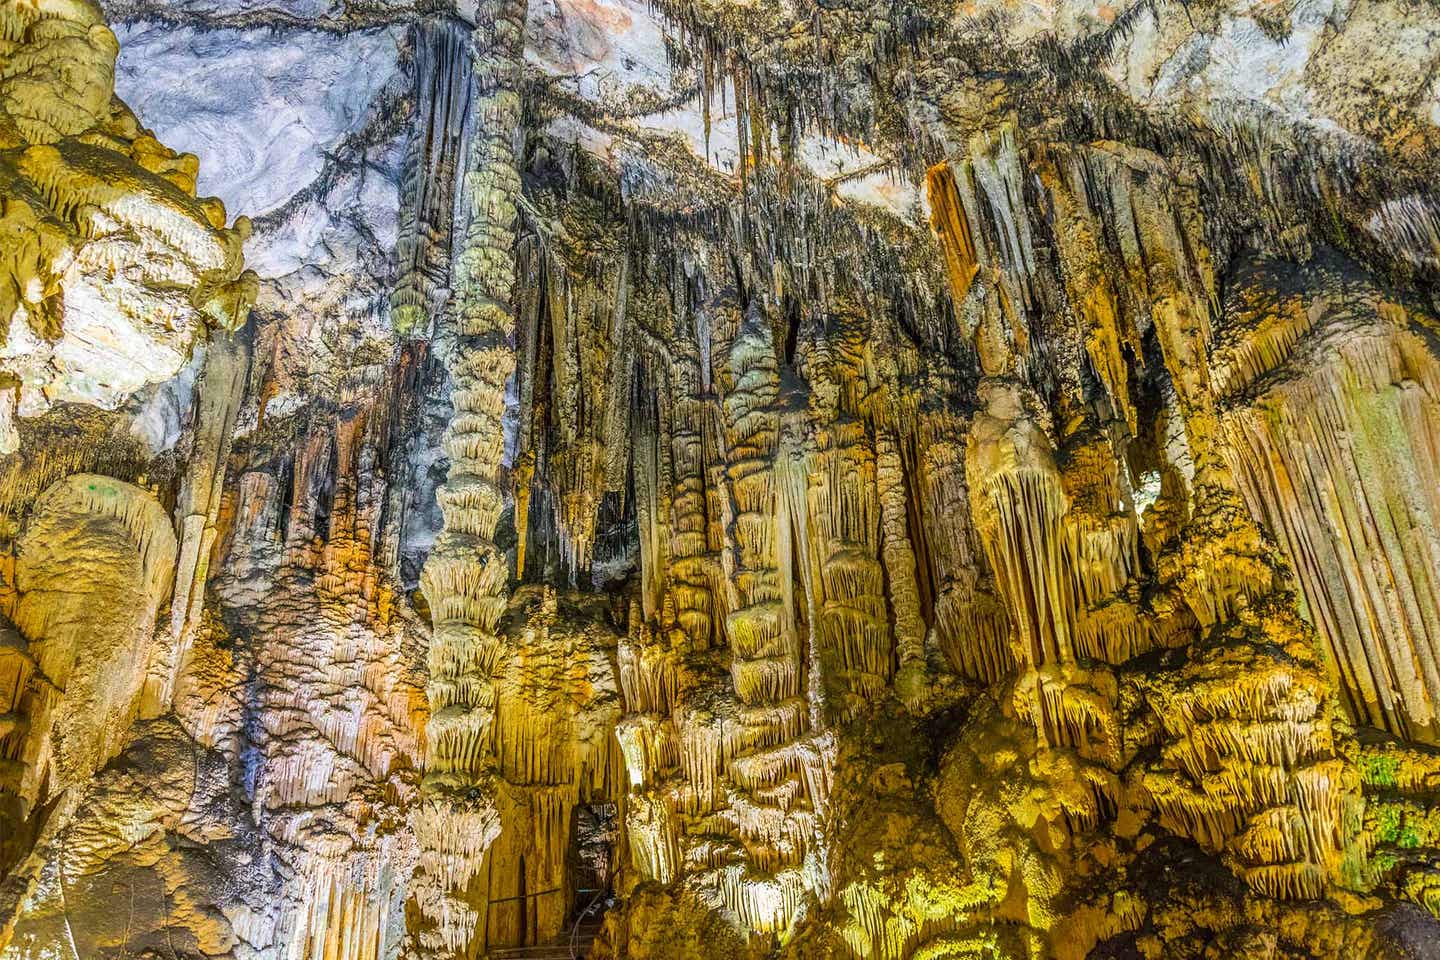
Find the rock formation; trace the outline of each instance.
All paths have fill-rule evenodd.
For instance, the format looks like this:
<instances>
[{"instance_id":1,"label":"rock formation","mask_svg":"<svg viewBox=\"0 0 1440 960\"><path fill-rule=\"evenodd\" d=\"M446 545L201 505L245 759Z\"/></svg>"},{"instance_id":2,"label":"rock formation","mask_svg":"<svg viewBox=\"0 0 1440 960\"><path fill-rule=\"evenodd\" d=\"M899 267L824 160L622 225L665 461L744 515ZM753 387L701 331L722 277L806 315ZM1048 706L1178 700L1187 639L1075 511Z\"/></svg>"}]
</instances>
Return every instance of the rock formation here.
<instances>
[{"instance_id":1,"label":"rock formation","mask_svg":"<svg viewBox=\"0 0 1440 960\"><path fill-rule=\"evenodd\" d=\"M335 0L0 0L0 958L835 960L1440 957L1440 192L1440 12L1405 0L1160 3L532 0L340 3Z\"/></svg>"}]
</instances>

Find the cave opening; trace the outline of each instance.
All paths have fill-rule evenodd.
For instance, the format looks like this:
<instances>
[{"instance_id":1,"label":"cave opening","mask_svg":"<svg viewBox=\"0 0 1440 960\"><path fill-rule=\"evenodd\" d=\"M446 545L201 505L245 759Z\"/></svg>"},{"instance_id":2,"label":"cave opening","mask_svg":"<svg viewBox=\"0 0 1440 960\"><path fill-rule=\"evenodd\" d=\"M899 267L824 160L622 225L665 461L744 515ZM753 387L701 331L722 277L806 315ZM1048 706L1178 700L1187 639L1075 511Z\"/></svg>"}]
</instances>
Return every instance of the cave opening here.
<instances>
[{"instance_id":1,"label":"cave opening","mask_svg":"<svg viewBox=\"0 0 1440 960\"><path fill-rule=\"evenodd\" d=\"M613 892L619 835L619 806L612 802L592 802L578 804L572 817L568 861L570 888L574 897L566 931L573 940L593 938Z\"/></svg>"}]
</instances>

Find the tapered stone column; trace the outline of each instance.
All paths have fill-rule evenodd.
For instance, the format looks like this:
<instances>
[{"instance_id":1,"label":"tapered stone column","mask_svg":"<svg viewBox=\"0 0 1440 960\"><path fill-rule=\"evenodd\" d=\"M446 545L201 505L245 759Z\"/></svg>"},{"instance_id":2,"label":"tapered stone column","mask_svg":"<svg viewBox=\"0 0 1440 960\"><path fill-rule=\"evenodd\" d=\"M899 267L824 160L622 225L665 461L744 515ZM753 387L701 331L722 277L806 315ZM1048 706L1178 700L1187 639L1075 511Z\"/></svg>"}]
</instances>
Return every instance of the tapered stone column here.
<instances>
[{"instance_id":1,"label":"tapered stone column","mask_svg":"<svg viewBox=\"0 0 1440 960\"><path fill-rule=\"evenodd\" d=\"M422 852L413 890L420 915L414 932L418 956L450 956L465 952L477 935L484 937L483 892L470 893L486 852L499 833L509 792L497 774L493 742L498 680L508 659L507 641L495 629L509 599L510 563L493 539L504 505L501 474L505 440L503 421L506 385L515 368L515 318L512 302L516 200L520 187L516 153L521 111L519 87L526 7L524 0L495 0L479 4L470 41L473 83L467 142L461 169L459 221L464 236L452 267L453 308L449 325L442 327L440 352L450 378L453 413L442 442L451 462L446 482L437 492L445 523L422 572L421 585L432 614L428 695L430 704L423 799L412 819Z\"/></svg>"}]
</instances>

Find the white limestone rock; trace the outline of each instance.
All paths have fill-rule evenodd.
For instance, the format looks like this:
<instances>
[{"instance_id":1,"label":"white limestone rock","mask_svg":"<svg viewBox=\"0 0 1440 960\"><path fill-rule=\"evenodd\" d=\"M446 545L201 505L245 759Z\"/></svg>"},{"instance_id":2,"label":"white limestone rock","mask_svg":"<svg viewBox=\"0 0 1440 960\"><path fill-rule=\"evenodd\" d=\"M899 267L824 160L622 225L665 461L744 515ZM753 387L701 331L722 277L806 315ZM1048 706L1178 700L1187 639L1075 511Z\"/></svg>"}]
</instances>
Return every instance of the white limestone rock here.
<instances>
[{"instance_id":1,"label":"white limestone rock","mask_svg":"<svg viewBox=\"0 0 1440 960\"><path fill-rule=\"evenodd\" d=\"M230 209L258 219L275 211L316 180L331 155L366 125L378 94L397 77L400 27L339 33L315 30L210 30L149 23L117 24L121 50L116 77L117 90L167 145L202 156L198 192L219 196Z\"/></svg>"}]
</instances>

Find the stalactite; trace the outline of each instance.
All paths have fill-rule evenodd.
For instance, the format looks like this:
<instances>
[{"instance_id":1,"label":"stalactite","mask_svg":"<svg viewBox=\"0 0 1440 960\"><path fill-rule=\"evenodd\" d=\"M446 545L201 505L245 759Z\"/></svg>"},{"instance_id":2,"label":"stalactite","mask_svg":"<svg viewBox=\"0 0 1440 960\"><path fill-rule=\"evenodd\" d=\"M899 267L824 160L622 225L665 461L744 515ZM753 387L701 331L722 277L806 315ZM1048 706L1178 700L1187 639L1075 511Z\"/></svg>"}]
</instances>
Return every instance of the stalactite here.
<instances>
[{"instance_id":1,"label":"stalactite","mask_svg":"<svg viewBox=\"0 0 1440 960\"><path fill-rule=\"evenodd\" d=\"M994 683L1014 670L1016 661L1010 642L1011 623L1005 609L985 577L981 550L972 541L971 507L965 465L965 439L968 428L955 413L938 404L922 409L918 438L916 492L923 510L923 525L935 582L934 619L939 648L962 675Z\"/></svg>"},{"instance_id":2,"label":"stalactite","mask_svg":"<svg viewBox=\"0 0 1440 960\"><path fill-rule=\"evenodd\" d=\"M1113 259L1107 256L1103 225L1115 220L1114 212L1123 211L1125 180L1110 173L1102 163L1094 163L1089 153L1055 148L1036 164L1037 174L1046 184L1064 242L1058 249L1069 300L1082 317L1084 345L1091 368L1104 387L1110 407L1133 435L1139 425L1132 392L1130 361L1143 355L1139 324L1120 293L1136 279L1127 271L1124 283L1117 283L1110 275Z\"/></svg>"},{"instance_id":3,"label":"stalactite","mask_svg":"<svg viewBox=\"0 0 1440 960\"><path fill-rule=\"evenodd\" d=\"M815 609L813 636L825 678L836 686L842 697L830 705L841 716L852 717L884 694L893 672L893 642L885 600L884 572L880 560L880 505L876 491L876 461L874 447L866 426L868 381L864 368L863 341L867 328L863 315L837 315L806 365L812 392L810 416L815 426L809 451L805 488L804 541L814 571L808 578L809 601Z\"/></svg>"},{"instance_id":4,"label":"stalactite","mask_svg":"<svg viewBox=\"0 0 1440 960\"><path fill-rule=\"evenodd\" d=\"M1222 331L1217 335L1233 346L1233 353L1216 352L1211 361L1238 371L1222 381L1245 400L1223 415L1228 454L1247 502L1287 547L1352 717L1406 737L1433 743L1437 735L1433 708L1440 696L1440 675L1432 651L1439 632L1440 586L1433 573L1440 561L1440 541L1433 526L1440 504L1435 498L1438 374L1429 354L1405 331L1403 313L1333 266L1308 271L1314 287L1337 286L1346 291L1343 306L1283 297L1270 273L1257 264L1242 279L1231 316L1260 315L1253 330Z\"/></svg>"},{"instance_id":5,"label":"stalactite","mask_svg":"<svg viewBox=\"0 0 1440 960\"><path fill-rule=\"evenodd\" d=\"M957 303L964 300L979 269L979 262L975 242L954 173L947 162L931 168L927 173L926 183L931 209L931 224L939 237L945 255L952 296Z\"/></svg>"},{"instance_id":6,"label":"stalactite","mask_svg":"<svg viewBox=\"0 0 1440 960\"><path fill-rule=\"evenodd\" d=\"M1017 630L1016 658L1028 666L1074 662L1072 632L1075 604L1070 577L1062 573L1061 526L1068 503L1046 439L1022 414L1021 400L1013 389L999 384L990 387L989 408L972 427L966 474L970 478L973 515Z\"/></svg>"},{"instance_id":7,"label":"stalactite","mask_svg":"<svg viewBox=\"0 0 1440 960\"><path fill-rule=\"evenodd\" d=\"M170 643L157 646L148 673L141 711L147 717L157 716L171 705L178 675L183 668L201 618L210 564L215 545L225 472L248 359L248 345L240 340L216 338L208 347L200 384L200 405L195 417L197 427L185 483L175 511L181 542L170 614Z\"/></svg>"},{"instance_id":8,"label":"stalactite","mask_svg":"<svg viewBox=\"0 0 1440 960\"><path fill-rule=\"evenodd\" d=\"M453 215L458 162L463 150L473 91L473 70L465 32L450 23L423 20L415 29L416 124L412 127L404 167L404 191L396 249L398 280L389 300L396 329L418 336L428 335L430 322L441 314L448 298L449 238Z\"/></svg>"}]
</instances>

